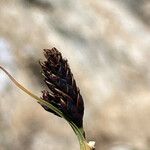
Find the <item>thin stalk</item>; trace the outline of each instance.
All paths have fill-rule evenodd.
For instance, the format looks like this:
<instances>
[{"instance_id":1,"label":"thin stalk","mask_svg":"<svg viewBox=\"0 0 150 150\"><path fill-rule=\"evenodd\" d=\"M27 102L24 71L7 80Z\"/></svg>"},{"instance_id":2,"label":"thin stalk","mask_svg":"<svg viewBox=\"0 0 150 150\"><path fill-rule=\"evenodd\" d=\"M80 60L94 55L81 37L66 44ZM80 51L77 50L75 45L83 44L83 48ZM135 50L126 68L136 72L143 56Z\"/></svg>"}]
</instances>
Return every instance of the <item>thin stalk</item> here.
<instances>
[{"instance_id":1,"label":"thin stalk","mask_svg":"<svg viewBox=\"0 0 150 150\"><path fill-rule=\"evenodd\" d=\"M83 134L83 129L78 128L73 122L69 122L71 127L72 127L75 133L78 138L80 146L80 150L92 150L94 149L90 147L87 142Z\"/></svg>"},{"instance_id":2,"label":"thin stalk","mask_svg":"<svg viewBox=\"0 0 150 150\"><path fill-rule=\"evenodd\" d=\"M34 94L26 88L23 86L10 75L10 73L9 73L1 66L0 65L0 69L3 70L10 79L18 88L22 90L27 94L31 96L33 98L37 100L37 102L39 102L41 104L46 106L52 110L67 121L70 125L75 133L78 139L80 146L80 150L91 150L93 149L89 147L87 143L83 134L83 129L79 129L67 116L63 116L65 115L58 109L51 104L44 100L40 98Z\"/></svg>"}]
</instances>

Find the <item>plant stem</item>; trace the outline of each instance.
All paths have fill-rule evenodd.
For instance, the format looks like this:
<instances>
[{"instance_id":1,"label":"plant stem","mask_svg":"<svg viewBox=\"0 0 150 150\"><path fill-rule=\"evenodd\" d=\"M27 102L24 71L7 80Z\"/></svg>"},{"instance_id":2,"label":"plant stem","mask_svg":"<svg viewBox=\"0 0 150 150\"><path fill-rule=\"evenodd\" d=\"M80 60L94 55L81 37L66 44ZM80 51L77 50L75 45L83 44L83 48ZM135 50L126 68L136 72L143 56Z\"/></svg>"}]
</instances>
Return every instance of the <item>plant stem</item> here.
<instances>
[{"instance_id":1,"label":"plant stem","mask_svg":"<svg viewBox=\"0 0 150 150\"><path fill-rule=\"evenodd\" d=\"M78 139L80 146L80 150L92 150L94 149L90 147L87 142L84 136L83 132L84 132L82 128L80 130L73 122L69 122L70 125L73 129Z\"/></svg>"}]
</instances>

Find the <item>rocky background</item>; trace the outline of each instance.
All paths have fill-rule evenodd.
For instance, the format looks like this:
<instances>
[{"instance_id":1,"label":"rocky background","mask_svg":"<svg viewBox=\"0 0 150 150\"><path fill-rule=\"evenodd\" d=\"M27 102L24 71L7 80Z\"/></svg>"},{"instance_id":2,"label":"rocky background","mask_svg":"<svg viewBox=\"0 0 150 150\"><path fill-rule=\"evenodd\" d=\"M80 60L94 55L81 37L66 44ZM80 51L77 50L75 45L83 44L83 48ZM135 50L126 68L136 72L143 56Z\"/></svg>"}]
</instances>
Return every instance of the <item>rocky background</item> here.
<instances>
[{"instance_id":1,"label":"rocky background","mask_svg":"<svg viewBox=\"0 0 150 150\"><path fill-rule=\"evenodd\" d=\"M43 58L42 49L55 47L59 49L62 53L69 61L71 67L85 101L85 108L84 125L87 135L87 140L96 140L96 150L149 150L150 148L150 55L150 0L144 0L71 0L0 0L0 64L3 66L21 83L36 94L40 96L42 91L45 87L40 71L40 67L38 61ZM43 110L41 106L30 97L14 86L6 76L0 70L0 150L75 150L79 149L78 142L72 130L65 121Z\"/></svg>"}]
</instances>

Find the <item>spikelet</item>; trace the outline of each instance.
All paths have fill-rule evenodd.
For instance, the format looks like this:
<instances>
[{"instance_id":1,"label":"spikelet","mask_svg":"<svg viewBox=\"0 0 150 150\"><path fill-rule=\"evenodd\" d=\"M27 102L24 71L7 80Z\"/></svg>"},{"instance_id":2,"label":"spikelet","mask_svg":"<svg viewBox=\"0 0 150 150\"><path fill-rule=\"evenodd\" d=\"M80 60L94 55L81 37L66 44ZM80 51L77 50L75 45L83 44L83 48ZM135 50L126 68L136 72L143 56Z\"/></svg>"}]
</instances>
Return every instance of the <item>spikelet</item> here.
<instances>
[{"instance_id":1,"label":"spikelet","mask_svg":"<svg viewBox=\"0 0 150 150\"><path fill-rule=\"evenodd\" d=\"M46 59L47 60L43 62L39 62L42 68L42 75L43 75L45 79L44 80L47 85L49 89L49 91L44 90L43 92L42 90L42 99L43 99L49 103L56 107L66 116L78 126L79 128L83 126L83 125L84 103L78 87L77 88L76 83L72 73L68 64L67 60L63 58L61 54L56 48L51 48L53 49L44 49L44 55ZM58 116L56 113L47 107L43 105L42 106L43 108L48 111Z\"/></svg>"}]
</instances>

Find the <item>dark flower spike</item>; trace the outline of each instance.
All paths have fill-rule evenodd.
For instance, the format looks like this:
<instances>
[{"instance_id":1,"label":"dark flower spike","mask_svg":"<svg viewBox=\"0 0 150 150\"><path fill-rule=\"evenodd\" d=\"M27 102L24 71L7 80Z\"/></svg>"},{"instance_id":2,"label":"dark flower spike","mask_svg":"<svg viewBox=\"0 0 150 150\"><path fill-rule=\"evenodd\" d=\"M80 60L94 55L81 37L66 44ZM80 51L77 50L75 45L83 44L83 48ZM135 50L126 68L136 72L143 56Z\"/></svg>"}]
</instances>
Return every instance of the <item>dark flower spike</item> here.
<instances>
[{"instance_id":1,"label":"dark flower spike","mask_svg":"<svg viewBox=\"0 0 150 150\"><path fill-rule=\"evenodd\" d=\"M42 91L43 94L41 98L51 104L57 108L74 123L77 127L82 128L83 124L84 105L83 100L78 87L77 88L76 83L72 73L68 64L67 60L63 58L61 54L56 48L51 48L53 49L44 49L44 55L46 59L47 60L43 62L39 62L42 68L42 73L45 79L44 80L47 85L49 89L49 91ZM55 115L60 116L57 114L52 110L48 108L44 105L42 105L44 109L55 114Z\"/></svg>"}]
</instances>

